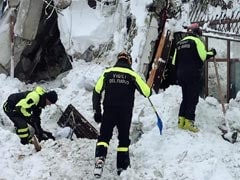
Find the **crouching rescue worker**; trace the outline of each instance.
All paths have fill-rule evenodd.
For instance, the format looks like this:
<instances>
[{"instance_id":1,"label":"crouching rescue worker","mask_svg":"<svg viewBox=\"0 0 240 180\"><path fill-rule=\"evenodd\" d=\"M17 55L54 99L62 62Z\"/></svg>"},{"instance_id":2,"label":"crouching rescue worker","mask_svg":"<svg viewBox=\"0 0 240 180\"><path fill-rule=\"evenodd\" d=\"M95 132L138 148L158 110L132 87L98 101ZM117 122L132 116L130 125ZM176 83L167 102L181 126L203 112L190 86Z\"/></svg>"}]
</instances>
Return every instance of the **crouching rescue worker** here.
<instances>
[{"instance_id":1,"label":"crouching rescue worker","mask_svg":"<svg viewBox=\"0 0 240 180\"><path fill-rule=\"evenodd\" d=\"M172 63L174 65L176 65L177 75L177 83L181 86L182 90L182 100L178 116L178 128L188 130L193 132L197 132L200 130L194 125L195 119L195 111L199 98L201 82L201 76L203 64L206 60L216 55L216 49L206 50L205 43L201 40L200 36L202 36L202 31L196 22L188 27L187 32L187 36L185 37L177 43Z\"/></svg>"},{"instance_id":2,"label":"crouching rescue worker","mask_svg":"<svg viewBox=\"0 0 240 180\"><path fill-rule=\"evenodd\" d=\"M45 131L42 129L41 124L40 115L43 108L48 105L55 104L58 99L57 93L54 91L45 92L45 91L42 87L38 86L32 91L29 91L12 94L8 97L7 101L3 104L3 109L6 114L14 124L16 130L16 134L18 135L20 139L22 144L27 144L31 142L31 137L29 128L28 124L32 126L39 141L44 140L51 139L55 140L54 136L49 132Z\"/></svg>"},{"instance_id":3,"label":"crouching rescue worker","mask_svg":"<svg viewBox=\"0 0 240 180\"><path fill-rule=\"evenodd\" d=\"M130 165L129 148L130 143L129 134L132 116L132 112L134 104L134 98L136 88L143 96L148 97L151 95L152 91L143 79L135 72L131 69L132 60L131 56L125 52L120 52L117 57L117 61L114 67L109 68L105 70L98 80L93 91L93 98L92 96L94 114L94 118L97 123L101 123L100 132L96 146L95 155L95 167L94 174L96 177L100 177L102 173L106 157L109 144L113 134L113 130L116 125L118 132L118 139L119 143L117 149L117 171L118 175ZM103 106L103 113L102 115L101 102L101 95L103 91L105 91L104 95Z\"/></svg>"}]
</instances>

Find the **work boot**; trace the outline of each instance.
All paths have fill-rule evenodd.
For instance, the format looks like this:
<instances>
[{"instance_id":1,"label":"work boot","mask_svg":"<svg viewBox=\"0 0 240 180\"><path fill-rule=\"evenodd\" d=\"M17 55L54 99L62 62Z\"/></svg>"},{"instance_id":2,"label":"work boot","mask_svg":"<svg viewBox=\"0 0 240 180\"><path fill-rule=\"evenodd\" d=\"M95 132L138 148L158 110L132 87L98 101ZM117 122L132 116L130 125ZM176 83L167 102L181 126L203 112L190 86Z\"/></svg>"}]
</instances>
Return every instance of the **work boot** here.
<instances>
[{"instance_id":1,"label":"work boot","mask_svg":"<svg viewBox=\"0 0 240 180\"><path fill-rule=\"evenodd\" d=\"M188 130L193 132L197 132L200 130L195 126L194 125L194 121L187 119L185 119L185 126L184 124L183 129Z\"/></svg>"},{"instance_id":2,"label":"work boot","mask_svg":"<svg viewBox=\"0 0 240 180\"><path fill-rule=\"evenodd\" d=\"M178 119L178 128L183 129L183 128L185 124L185 117L181 116L179 116Z\"/></svg>"},{"instance_id":3,"label":"work boot","mask_svg":"<svg viewBox=\"0 0 240 180\"><path fill-rule=\"evenodd\" d=\"M96 178L100 178L102 176L104 164L105 164L105 157L97 157L96 156L95 161L94 175Z\"/></svg>"},{"instance_id":4,"label":"work boot","mask_svg":"<svg viewBox=\"0 0 240 180\"><path fill-rule=\"evenodd\" d=\"M108 144L104 142L99 142L101 143L97 143L95 151L95 161L94 176L97 178L101 178L103 171L103 167L105 163L105 161L107 154L107 150L108 150L107 146Z\"/></svg>"},{"instance_id":5,"label":"work boot","mask_svg":"<svg viewBox=\"0 0 240 180\"><path fill-rule=\"evenodd\" d=\"M127 169L130 165L130 162L129 151L125 152L117 152L117 174L120 175L122 171Z\"/></svg>"}]
</instances>

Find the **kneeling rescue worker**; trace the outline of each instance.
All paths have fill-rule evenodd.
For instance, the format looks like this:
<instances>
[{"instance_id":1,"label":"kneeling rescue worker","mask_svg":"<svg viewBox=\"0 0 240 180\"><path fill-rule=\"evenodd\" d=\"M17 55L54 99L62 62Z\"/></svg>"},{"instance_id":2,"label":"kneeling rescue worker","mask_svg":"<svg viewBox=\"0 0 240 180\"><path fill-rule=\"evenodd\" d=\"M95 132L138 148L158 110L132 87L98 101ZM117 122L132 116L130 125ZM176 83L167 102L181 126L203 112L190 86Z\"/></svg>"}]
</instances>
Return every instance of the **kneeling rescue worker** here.
<instances>
[{"instance_id":1,"label":"kneeling rescue worker","mask_svg":"<svg viewBox=\"0 0 240 180\"><path fill-rule=\"evenodd\" d=\"M51 139L55 140L54 136L49 132L43 130L41 126L41 121L40 116L42 109L48 105L55 104L58 99L58 94L54 91L45 92L45 91L42 87L38 86L32 91L28 91L17 93L11 94L6 101L3 106L3 109L6 114L14 124L16 130L16 134L18 135L20 139L22 144L27 144L31 142L31 138L30 131L28 125L28 124L32 126L39 141L44 140Z\"/></svg>"}]
</instances>

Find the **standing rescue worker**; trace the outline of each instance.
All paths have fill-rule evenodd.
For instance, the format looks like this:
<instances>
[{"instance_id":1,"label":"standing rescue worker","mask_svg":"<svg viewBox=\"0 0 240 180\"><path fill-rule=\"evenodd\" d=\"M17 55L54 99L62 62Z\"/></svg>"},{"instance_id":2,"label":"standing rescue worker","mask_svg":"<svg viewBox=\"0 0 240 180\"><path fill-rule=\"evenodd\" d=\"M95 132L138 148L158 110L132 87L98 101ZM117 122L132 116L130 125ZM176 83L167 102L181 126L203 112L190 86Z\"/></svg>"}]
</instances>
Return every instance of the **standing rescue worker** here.
<instances>
[{"instance_id":1,"label":"standing rescue worker","mask_svg":"<svg viewBox=\"0 0 240 180\"><path fill-rule=\"evenodd\" d=\"M6 114L14 124L14 125L16 129L16 133L19 137L21 141L22 144L27 144L31 142L31 137L29 129L28 124L32 126L39 141L44 140L51 139L55 139L52 133L43 130L41 126L40 116L42 109L43 108L48 105L55 104L58 98L57 93L54 91L45 92L45 91L42 87L38 86L32 91L29 91L12 94L8 97L7 101L3 104L3 109Z\"/></svg>"},{"instance_id":2,"label":"standing rescue worker","mask_svg":"<svg viewBox=\"0 0 240 180\"><path fill-rule=\"evenodd\" d=\"M187 36L185 37L177 43L172 63L174 65L176 65L177 75L177 83L181 86L182 90L182 101L180 107L178 121L178 128L188 130L193 132L197 132L200 130L194 125L195 119L195 114L196 106L198 102L199 98L201 82L201 76L203 64L205 60L216 55L216 50L214 49L207 51L204 42L199 38L202 36L202 32L198 24L194 23L189 26L187 30Z\"/></svg>"},{"instance_id":3,"label":"standing rescue worker","mask_svg":"<svg viewBox=\"0 0 240 180\"><path fill-rule=\"evenodd\" d=\"M117 59L115 66L105 70L98 80L95 86L93 93L93 110L95 111L94 118L97 123L101 123L100 132L96 146L95 156L96 160L95 165L95 169L97 172L100 168L100 175L102 172L102 168L104 164L110 140L112 137L113 130L116 125L118 132L118 138L119 142L117 150L117 171L118 175L130 165L129 150L130 141L129 136L129 132L131 123L132 113L134 102L135 97L134 96L136 88L143 96L148 97L151 95L152 91L143 79L135 72L131 69L132 60L131 56L127 53L123 51L118 54ZM103 103L103 114L102 116L101 103L101 95L103 91L105 91Z\"/></svg>"}]
</instances>

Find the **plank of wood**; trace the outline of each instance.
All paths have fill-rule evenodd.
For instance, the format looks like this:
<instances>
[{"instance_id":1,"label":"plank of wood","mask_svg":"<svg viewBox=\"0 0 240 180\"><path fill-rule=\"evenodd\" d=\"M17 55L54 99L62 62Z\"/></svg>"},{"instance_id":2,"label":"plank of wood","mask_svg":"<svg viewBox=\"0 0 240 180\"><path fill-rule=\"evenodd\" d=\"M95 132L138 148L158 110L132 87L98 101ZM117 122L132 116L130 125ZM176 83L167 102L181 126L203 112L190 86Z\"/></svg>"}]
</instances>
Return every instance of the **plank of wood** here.
<instances>
[{"instance_id":1,"label":"plank of wood","mask_svg":"<svg viewBox=\"0 0 240 180\"><path fill-rule=\"evenodd\" d=\"M161 35L161 39L160 39L156 54L155 55L154 61L152 65L152 69L150 70L149 77L147 81L148 86L151 87L153 86L154 78L156 74L157 68L158 70L158 65L160 58L161 57L164 45L165 44L166 36L165 28L164 28L162 33Z\"/></svg>"}]
</instances>

